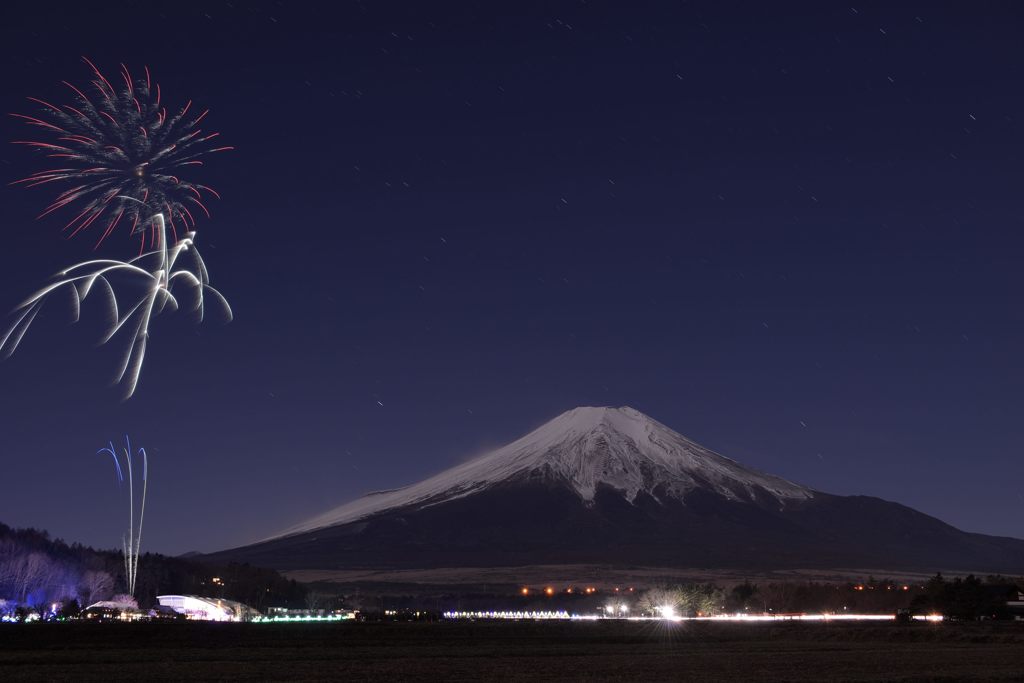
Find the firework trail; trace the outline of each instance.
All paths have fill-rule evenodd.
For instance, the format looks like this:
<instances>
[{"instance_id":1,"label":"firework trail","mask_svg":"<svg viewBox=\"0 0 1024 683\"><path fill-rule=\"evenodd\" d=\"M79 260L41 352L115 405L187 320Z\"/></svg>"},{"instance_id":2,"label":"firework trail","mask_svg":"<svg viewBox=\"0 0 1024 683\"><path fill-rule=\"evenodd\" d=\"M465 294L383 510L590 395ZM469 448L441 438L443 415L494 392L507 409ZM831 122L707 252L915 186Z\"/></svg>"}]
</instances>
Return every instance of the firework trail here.
<instances>
[{"instance_id":1,"label":"firework trail","mask_svg":"<svg viewBox=\"0 0 1024 683\"><path fill-rule=\"evenodd\" d=\"M147 487L148 479L148 457L144 448L139 448L133 453L129 437L125 435L125 445L120 453L115 448L113 442L109 442L108 447L100 449L96 454L108 454L113 458L119 485L125 481L124 471L127 471L129 498L129 528L127 536L122 537L127 592L134 597L135 592ZM142 457L142 481L140 502L138 506L138 520L136 524L135 485L133 462L136 457ZM122 468L122 454L125 467Z\"/></svg>"},{"instance_id":2,"label":"firework trail","mask_svg":"<svg viewBox=\"0 0 1024 683\"><path fill-rule=\"evenodd\" d=\"M80 318L82 302L96 289L105 293L110 312L110 326L101 340L101 344L108 342L124 328L131 330L131 336L115 383L124 386L126 400L134 394L141 372L153 317L164 311L169 305L172 310L179 310L179 303L174 291L176 284L190 288L194 298L193 309L201 322L205 316L206 297L211 296L223 309L229 322L233 315L226 298L209 284L209 275L202 257L194 246L195 233L188 233L172 247L168 247L164 232L166 228L162 214L157 214L153 220L160 234L158 248L126 261L107 259L92 260L77 264L59 273L54 281L31 296L15 309L15 323L0 340L0 355L7 357L13 354L50 295L58 291L70 291L73 297L75 322ZM143 293L131 299L126 307L121 308L110 280L111 276L118 276L133 286L127 289Z\"/></svg>"},{"instance_id":3,"label":"firework trail","mask_svg":"<svg viewBox=\"0 0 1024 683\"><path fill-rule=\"evenodd\" d=\"M15 308L15 322L0 340L0 357L13 354L50 295L58 291L72 291L75 321L80 317L82 301L96 288L105 293L112 323L100 343L107 343L124 328L132 334L115 383L123 385L126 399L134 395L141 372L153 317L170 306L173 311L180 307L172 290L177 283L191 287L200 322L204 316L206 296L211 296L232 317L227 300L210 285L208 270L195 247L195 221L188 205L198 207L208 216L202 192L218 197L213 188L181 179L181 169L202 165L202 155L233 149L208 144L220 134L203 132L198 126L208 111L190 116L191 100L173 115L162 105L160 86L153 83L147 67L144 79L134 79L123 63L120 74L125 86L119 91L87 58L83 58L94 74L93 97L65 81L76 97L73 104L60 107L36 98L29 99L42 107L39 116L13 115L50 136L53 141L21 140L15 142L41 150L48 158L59 159L62 167L46 169L14 183L32 187L52 183L71 184L41 213L40 218L69 205L79 212L65 227L71 237L94 224L102 226L97 248L123 221L140 240L139 255L129 260L97 259L76 264L56 275L56 280ZM112 277L132 292L126 308L120 308ZM183 254L191 254L190 263L183 266L178 263Z\"/></svg>"},{"instance_id":4,"label":"firework trail","mask_svg":"<svg viewBox=\"0 0 1024 683\"><path fill-rule=\"evenodd\" d=\"M180 177L192 167L203 165L203 155L233 149L213 143L220 133L206 132L198 126L209 110L191 114L192 102L170 112L163 102L160 85L152 81L148 68L144 68L144 78L135 78L122 63L117 88L91 61L82 57L93 73L91 87L79 88L64 80L72 95L72 104L56 105L37 98L28 99L40 107L36 115L13 114L45 138L14 141L39 151L55 165L13 183L32 187L54 183L68 185L40 215L39 219L67 206L77 215L64 227L69 238L94 225L100 232L97 247L120 225L130 226L130 234L140 237L139 253L158 246L164 237L153 216L163 213L174 245L181 234L195 230L194 209L209 217L204 195L220 198L216 190Z\"/></svg>"}]
</instances>

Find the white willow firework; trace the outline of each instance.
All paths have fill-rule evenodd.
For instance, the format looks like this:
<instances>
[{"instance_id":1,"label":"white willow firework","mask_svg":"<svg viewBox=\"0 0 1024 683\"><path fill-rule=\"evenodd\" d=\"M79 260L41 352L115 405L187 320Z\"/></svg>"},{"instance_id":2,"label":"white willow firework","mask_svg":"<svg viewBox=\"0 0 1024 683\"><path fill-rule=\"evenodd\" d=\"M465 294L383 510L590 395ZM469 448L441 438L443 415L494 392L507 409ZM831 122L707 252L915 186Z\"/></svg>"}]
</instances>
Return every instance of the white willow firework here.
<instances>
[{"instance_id":1,"label":"white willow firework","mask_svg":"<svg viewBox=\"0 0 1024 683\"><path fill-rule=\"evenodd\" d=\"M111 441L107 447L99 450L97 454L110 454L114 461L119 485L124 483L125 479L124 473L127 469L127 477L129 497L129 527L127 536L122 536L126 586L128 594L134 596L137 576L148 479L148 457L144 448L139 448L133 452L129 438L126 434L125 444L120 454ZM142 457L142 479L140 500L137 509L135 501L135 482L133 462L136 457ZM136 509L139 513L136 524ZM122 454L124 463L122 468Z\"/></svg>"},{"instance_id":2,"label":"white willow firework","mask_svg":"<svg viewBox=\"0 0 1024 683\"><path fill-rule=\"evenodd\" d=\"M126 328L130 337L115 383L124 387L126 400L134 394L139 380L149 338L152 319L169 307L173 310L179 310L179 302L174 292L175 285L187 286L193 297L193 308L201 322L205 315L206 297L210 296L222 307L229 322L232 317L231 308L224 296L210 285L209 275L203 259L194 245L195 232L188 233L172 247L166 246L164 216L158 213L153 220L160 233L156 249L126 261L107 259L90 260L72 266L59 273L54 281L31 296L15 309L15 322L0 340L0 354L7 358L14 353L27 331L50 296L59 291L70 291L73 298L73 315L76 322L80 316L82 303L96 288L105 293L110 312L110 325L99 343L105 344ZM129 306L120 307L111 276L117 276L130 284L132 291L143 293L130 299Z\"/></svg>"}]
</instances>

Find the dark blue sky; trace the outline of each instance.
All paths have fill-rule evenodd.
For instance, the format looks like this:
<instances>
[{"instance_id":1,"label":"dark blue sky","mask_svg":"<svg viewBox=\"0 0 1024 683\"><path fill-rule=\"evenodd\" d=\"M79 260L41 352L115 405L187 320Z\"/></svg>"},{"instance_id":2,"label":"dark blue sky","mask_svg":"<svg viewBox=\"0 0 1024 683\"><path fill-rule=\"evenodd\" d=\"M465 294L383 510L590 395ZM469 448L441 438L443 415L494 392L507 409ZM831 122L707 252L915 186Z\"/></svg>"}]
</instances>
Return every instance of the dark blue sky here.
<instances>
[{"instance_id":1,"label":"dark blue sky","mask_svg":"<svg viewBox=\"0 0 1024 683\"><path fill-rule=\"evenodd\" d=\"M1024 12L1016 3L876 3L665 3L613 9L603 3L343 3L330 9L294 3L210 2L82 8L22 4L0 10L0 49L5 73L0 110L31 113L26 97L64 98L60 81L87 82L84 54L109 71L148 64L168 101L211 107L208 123L238 150L210 161L200 176L222 193L198 239L215 283L235 306L234 323L194 325L183 316L158 318L137 397L125 403L108 387L122 347L96 348L97 316L72 328L56 300L13 358L0 365L0 432L4 448L0 521L102 546L118 545L123 514L109 462L93 453L124 431L150 450L153 471L144 545L160 551L213 550L267 534L366 491L409 483L513 438L576 405L630 405L740 462L831 492L869 494L905 503L967 529L1023 537L1024 362L1023 268ZM11 308L59 268L90 256L94 238L63 240L60 217L34 221L50 192L1 187L0 308ZM13 145L0 149L0 179L7 183L42 167L30 152ZM135 248L122 233L100 251L118 257ZM0 139L25 137L17 119L3 118Z\"/></svg>"}]
</instances>

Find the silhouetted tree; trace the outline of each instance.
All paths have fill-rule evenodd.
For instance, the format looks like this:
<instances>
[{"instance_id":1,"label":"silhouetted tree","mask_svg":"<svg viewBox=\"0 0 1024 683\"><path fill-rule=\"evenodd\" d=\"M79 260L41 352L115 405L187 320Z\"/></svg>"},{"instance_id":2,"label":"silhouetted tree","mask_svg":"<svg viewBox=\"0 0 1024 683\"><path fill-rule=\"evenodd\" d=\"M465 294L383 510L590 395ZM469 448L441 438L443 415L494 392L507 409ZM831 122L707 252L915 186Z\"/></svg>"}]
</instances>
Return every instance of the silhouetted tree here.
<instances>
[{"instance_id":1,"label":"silhouetted tree","mask_svg":"<svg viewBox=\"0 0 1024 683\"><path fill-rule=\"evenodd\" d=\"M753 584L748 581L733 587L728 596L726 607L729 611L741 612L759 608L754 599L758 594L758 588L756 584Z\"/></svg>"}]
</instances>

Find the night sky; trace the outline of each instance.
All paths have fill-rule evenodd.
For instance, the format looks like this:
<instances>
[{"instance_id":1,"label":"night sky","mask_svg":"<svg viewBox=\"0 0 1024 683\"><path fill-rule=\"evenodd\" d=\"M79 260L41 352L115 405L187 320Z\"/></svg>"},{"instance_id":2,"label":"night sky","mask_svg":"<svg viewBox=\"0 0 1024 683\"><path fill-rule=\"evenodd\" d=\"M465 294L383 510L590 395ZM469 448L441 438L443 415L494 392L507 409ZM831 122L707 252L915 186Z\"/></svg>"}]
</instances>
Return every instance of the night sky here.
<instances>
[{"instance_id":1,"label":"night sky","mask_svg":"<svg viewBox=\"0 0 1024 683\"><path fill-rule=\"evenodd\" d=\"M239 2L111 3L110 9L23 2L0 10L1 111L34 113L27 96L68 101L60 81L89 82L83 54L111 73L148 64L169 102L211 108L207 123L237 150L210 160L195 176L221 191L197 237L214 282L234 306L235 322L194 324L184 315L157 318L138 393L125 404L110 386L123 346L95 347L103 322L99 311L70 327L68 305L53 300L14 357L0 364L0 521L103 547L119 545L125 514L110 461L95 451L125 432L150 452L152 474L143 547L166 552L219 549L256 539L368 491L407 484L506 442L577 405L628 405L745 464L833 493L874 495L901 502L968 530L1024 537L1024 361L1024 166L1024 10L1016 3L837 3L691 2L612 8L602 3L342 3L332 6ZM29 149L0 147L0 309L11 309L59 268L92 256L95 232L64 240L65 214L34 220L55 193L6 185L43 166ZM97 252L123 258L138 248L122 230ZM25 138L23 123L4 116L0 140Z\"/></svg>"}]
</instances>

